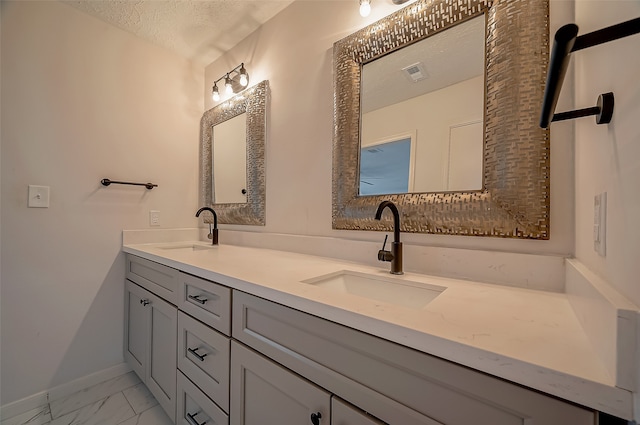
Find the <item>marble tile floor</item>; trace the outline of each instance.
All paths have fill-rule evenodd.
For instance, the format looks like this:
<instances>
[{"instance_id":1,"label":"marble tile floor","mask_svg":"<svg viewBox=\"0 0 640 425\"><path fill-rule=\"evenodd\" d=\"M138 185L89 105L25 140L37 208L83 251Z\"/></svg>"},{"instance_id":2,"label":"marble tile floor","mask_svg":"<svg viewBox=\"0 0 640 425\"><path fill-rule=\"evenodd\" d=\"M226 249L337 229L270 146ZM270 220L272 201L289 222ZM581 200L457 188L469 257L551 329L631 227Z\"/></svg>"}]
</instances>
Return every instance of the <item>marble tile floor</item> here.
<instances>
[{"instance_id":1,"label":"marble tile floor","mask_svg":"<svg viewBox=\"0 0 640 425\"><path fill-rule=\"evenodd\" d=\"M172 425L174 424L133 371L123 375L74 393L66 397L51 401L45 405L20 415L0 421L0 425Z\"/></svg>"}]
</instances>

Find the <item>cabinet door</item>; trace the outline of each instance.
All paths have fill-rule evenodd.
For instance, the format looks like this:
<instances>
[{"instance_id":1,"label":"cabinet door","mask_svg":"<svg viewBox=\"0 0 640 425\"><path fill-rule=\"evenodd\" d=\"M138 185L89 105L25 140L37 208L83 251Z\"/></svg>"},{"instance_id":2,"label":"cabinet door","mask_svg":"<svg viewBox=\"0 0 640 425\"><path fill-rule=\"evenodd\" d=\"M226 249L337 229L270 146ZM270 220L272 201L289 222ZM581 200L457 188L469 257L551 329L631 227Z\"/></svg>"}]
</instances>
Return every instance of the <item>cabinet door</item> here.
<instances>
[{"instance_id":1,"label":"cabinet door","mask_svg":"<svg viewBox=\"0 0 640 425\"><path fill-rule=\"evenodd\" d=\"M384 425L387 424L367 414L342 400L334 396L332 397L331 406L332 410L331 425Z\"/></svg>"},{"instance_id":2,"label":"cabinet door","mask_svg":"<svg viewBox=\"0 0 640 425\"><path fill-rule=\"evenodd\" d=\"M176 395L177 319L177 309L173 306L155 295L150 294L150 302L147 306L150 326L149 343L149 363L147 369L146 385L159 403L171 418L175 418Z\"/></svg>"},{"instance_id":3,"label":"cabinet door","mask_svg":"<svg viewBox=\"0 0 640 425\"><path fill-rule=\"evenodd\" d=\"M148 362L148 343L149 329L148 310L144 304L150 301L148 299L150 293L126 279L125 286L125 359L142 381L146 381L146 369Z\"/></svg>"},{"instance_id":4,"label":"cabinet door","mask_svg":"<svg viewBox=\"0 0 640 425\"><path fill-rule=\"evenodd\" d=\"M230 415L231 425L282 425L287 424L311 425L315 424L324 425L330 425L330 394L295 374L260 355L233 341L231 345L231 404ZM319 418L314 422L312 414Z\"/></svg>"}]
</instances>

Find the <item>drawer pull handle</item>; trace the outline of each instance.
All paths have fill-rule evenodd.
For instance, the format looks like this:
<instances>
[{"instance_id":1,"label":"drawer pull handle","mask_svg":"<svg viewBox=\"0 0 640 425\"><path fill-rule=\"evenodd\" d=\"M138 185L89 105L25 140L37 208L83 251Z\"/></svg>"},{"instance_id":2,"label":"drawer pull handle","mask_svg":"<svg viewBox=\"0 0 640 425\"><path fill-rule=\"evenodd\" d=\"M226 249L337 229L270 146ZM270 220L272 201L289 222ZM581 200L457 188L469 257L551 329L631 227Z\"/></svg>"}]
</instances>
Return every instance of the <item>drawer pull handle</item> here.
<instances>
[{"instance_id":1,"label":"drawer pull handle","mask_svg":"<svg viewBox=\"0 0 640 425\"><path fill-rule=\"evenodd\" d=\"M199 303L203 305L208 301L206 298L200 298L200 295L192 296L194 295L188 295L188 298L192 299Z\"/></svg>"},{"instance_id":2,"label":"drawer pull handle","mask_svg":"<svg viewBox=\"0 0 640 425\"><path fill-rule=\"evenodd\" d=\"M195 416L197 416L199 412L197 412L194 414L187 413L187 418L188 422L192 425L204 425L208 422L206 420L202 423L201 424L196 421Z\"/></svg>"},{"instance_id":3,"label":"drawer pull handle","mask_svg":"<svg viewBox=\"0 0 640 425\"><path fill-rule=\"evenodd\" d=\"M146 305L150 304L150 301L146 299L141 299L140 302L143 306L148 306Z\"/></svg>"},{"instance_id":4,"label":"drawer pull handle","mask_svg":"<svg viewBox=\"0 0 640 425\"><path fill-rule=\"evenodd\" d=\"M200 361L204 361L204 359L207 355L206 353L202 355L196 352L201 348L191 349L193 348L188 348L188 352L192 354L197 357Z\"/></svg>"},{"instance_id":5,"label":"drawer pull handle","mask_svg":"<svg viewBox=\"0 0 640 425\"><path fill-rule=\"evenodd\" d=\"M316 412L318 413L312 413L311 416L311 421L313 425L318 425L320 424L320 420L322 417L321 412Z\"/></svg>"}]
</instances>

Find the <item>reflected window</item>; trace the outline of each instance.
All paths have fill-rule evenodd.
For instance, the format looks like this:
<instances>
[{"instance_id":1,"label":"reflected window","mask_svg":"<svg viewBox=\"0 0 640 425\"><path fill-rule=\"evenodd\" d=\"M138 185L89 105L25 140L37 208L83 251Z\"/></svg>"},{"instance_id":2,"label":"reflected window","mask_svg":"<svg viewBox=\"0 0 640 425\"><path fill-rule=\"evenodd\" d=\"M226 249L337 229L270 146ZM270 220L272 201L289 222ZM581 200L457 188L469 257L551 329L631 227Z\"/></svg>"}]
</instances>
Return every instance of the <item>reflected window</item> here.
<instances>
[{"instance_id":1,"label":"reflected window","mask_svg":"<svg viewBox=\"0 0 640 425\"><path fill-rule=\"evenodd\" d=\"M409 192L410 181L411 143L411 137L402 139L361 148L360 162L360 195L392 194Z\"/></svg>"}]
</instances>

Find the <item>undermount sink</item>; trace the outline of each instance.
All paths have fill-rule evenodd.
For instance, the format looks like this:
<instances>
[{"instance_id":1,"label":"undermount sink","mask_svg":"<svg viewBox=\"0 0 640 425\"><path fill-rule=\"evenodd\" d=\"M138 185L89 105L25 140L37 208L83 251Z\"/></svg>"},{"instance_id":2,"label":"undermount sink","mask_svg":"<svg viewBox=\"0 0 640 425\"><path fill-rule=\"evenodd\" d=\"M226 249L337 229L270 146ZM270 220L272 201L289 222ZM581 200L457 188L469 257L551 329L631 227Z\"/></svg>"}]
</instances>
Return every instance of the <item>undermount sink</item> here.
<instances>
[{"instance_id":1,"label":"undermount sink","mask_svg":"<svg viewBox=\"0 0 640 425\"><path fill-rule=\"evenodd\" d=\"M343 270L338 272L316 277L302 281L303 283L310 284L339 293L356 295L374 300L396 305L418 309L423 308L447 288L433 285L396 278Z\"/></svg>"},{"instance_id":2,"label":"undermount sink","mask_svg":"<svg viewBox=\"0 0 640 425\"><path fill-rule=\"evenodd\" d=\"M208 250L217 248L217 246L215 245L198 244L194 243L190 243L188 244L175 244L163 246L159 246L158 248L164 250L169 250L178 251L176 250L185 251L197 251Z\"/></svg>"}]
</instances>

